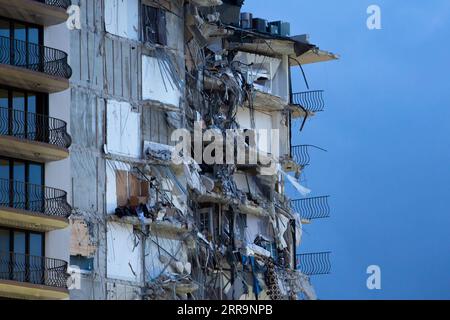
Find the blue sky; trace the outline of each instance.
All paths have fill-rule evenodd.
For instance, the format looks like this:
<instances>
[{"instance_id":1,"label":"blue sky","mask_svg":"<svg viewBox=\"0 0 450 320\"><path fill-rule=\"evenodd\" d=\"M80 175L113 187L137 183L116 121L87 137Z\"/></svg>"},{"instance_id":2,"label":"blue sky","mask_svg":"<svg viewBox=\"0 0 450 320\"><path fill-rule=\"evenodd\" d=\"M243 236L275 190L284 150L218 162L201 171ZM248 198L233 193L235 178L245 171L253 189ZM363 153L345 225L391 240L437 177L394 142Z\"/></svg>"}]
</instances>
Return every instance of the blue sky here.
<instances>
[{"instance_id":1,"label":"blue sky","mask_svg":"<svg viewBox=\"0 0 450 320\"><path fill-rule=\"evenodd\" d=\"M346 1L320 0L309 1L305 0L247 0L243 9L268 20L283 20L291 22L291 34L310 34L312 43L342 56L339 61L305 66L311 89L325 89L326 111L308 122L302 134L296 129L293 133L294 144L313 144L326 148L329 153L313 152L311 165L302 177L304 184L313 190L314 196L331 195L332 218L316 222L306 228L301 252L332 251L332 275L312 278L320 299L450 299L450 186L450 2L446 0L425 1L421 0L356 0ZM380 265L382 273L382 290L369 291L366 286L366 268L370 265ZM382 13L382 30L368 30L366 26L367 7L372 4L380 5ZM306 91L300 72L294 71L294 91Z\"/></svg>"}]
</instances>

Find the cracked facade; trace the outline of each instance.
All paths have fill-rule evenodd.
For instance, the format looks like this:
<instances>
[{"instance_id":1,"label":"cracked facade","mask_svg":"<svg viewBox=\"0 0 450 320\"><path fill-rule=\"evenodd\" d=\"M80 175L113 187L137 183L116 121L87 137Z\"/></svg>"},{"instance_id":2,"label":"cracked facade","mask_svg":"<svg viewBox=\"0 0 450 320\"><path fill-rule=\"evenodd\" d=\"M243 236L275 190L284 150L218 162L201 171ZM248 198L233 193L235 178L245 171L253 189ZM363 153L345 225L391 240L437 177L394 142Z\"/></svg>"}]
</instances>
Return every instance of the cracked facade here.
<instances>
[{"instance_id":1,"label":"cracked facade","mask_svg":"<svg viewBox=\"0 0 450 320\"><path fill-rule=\"evenodd\" d=\"M249 14L241 13L242 1L200 0L73 0L81 9L81 30L66 31L64 24L54 27L65 35L70 46L69 62L72 69L70 88L63 93L70 114L63 115L70 124L71 146L66 168L54 173L65 177L71 171L66 185L72 209L69 227L60 232L64 239L48 239L46 245L58 240L62 259L70 261L69 273L74 278L69 299L189 299L260 300L317 299L310 281L311 272L301 272L297 250L301 243L303 224L310 222L292 204L285 191L288 183L305 196L308 192L289 173L300 175L305 165L292 153L291 136L292 124L314 115L322 98L306 91L295 99L292 91L291 68L306 64L333 60L339 57L310 44L306 35L290 37L287 23L272 23L268 26L260 19L252 20ZM171 141L172 132L182 128L189 132L192 145L201 141L214 157L225 157L224 146L209 149L201 134L211 130L226 143L244 147L245 155L258 155L259 162L246 164L226 162L210 165L197 161L199 149L181 157L178 163L172 162L177 141ZM243 138L237 135L226 139L227 130L239 130L246 134ZM277 130L276 139L266 139L262 130ZM276 169L267 171L267 160ZM237 150L233 148L232 160L237 157ZM196 125L201 128L199 137Z\"/></svg>"}]
</instances>

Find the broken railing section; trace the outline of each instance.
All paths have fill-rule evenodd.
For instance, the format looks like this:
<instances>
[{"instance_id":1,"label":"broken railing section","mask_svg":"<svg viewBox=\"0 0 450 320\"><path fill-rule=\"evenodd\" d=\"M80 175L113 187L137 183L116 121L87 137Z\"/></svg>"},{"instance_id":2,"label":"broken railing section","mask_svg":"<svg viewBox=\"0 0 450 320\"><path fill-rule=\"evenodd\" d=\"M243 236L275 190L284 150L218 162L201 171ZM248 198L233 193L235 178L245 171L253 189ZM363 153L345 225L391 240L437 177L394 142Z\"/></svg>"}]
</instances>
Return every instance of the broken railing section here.
<instances>
[{"instance_id":1,"label":"broken railing section","mask_svg":"<svg viewBox=\"0 0 450 320\"><path fill-rule=\"evenodd\" d=\"M302 220L312 220L330 218L330 209L328 201L329 196L320 196L322 197L317 197L301 199L291 201L291 206L293 210L299 214Z\"/></svg>"},{"instance_id":2,"label":"broken railing section","mask_svg":"<svg viewBox=\"0 0 450 320\"><path fill-rule=\"evenodd\" d=\"M310 113L323 112L325 107L325 103L323 97L323 90L313 90L315 91L310 91L295 93L291 94L291 103L300 107L306 111Z\"/></svg>"},{"instance_id":3,"label":"broken railing section","mask_svg":"<svg viewBox=\"0 0 450 320\"><path fill-rule=\"evenodd\" d=\"M322 151L327 152L327 150L321 148L313 145L299 145L295 146L291 146L291 156L293 159L299 166L304 167L310 164L310 160L311 160L309 152L312 149L316 149Z\"/></svg>"},{"instance_id":4,"label":"broken railing section","mask_svg":"<svg viewBox=\"0 0 450 320\"><path fill-rule=\"evenodd\" d=\"M323 111L325 107L325 103L323 97L323 90L313 90L315 91L310 91L295 93L291 93L291 104L300 108L304 113L303 121L299 130L302 131L306 123L307 118L312 114Z\"/></svg>"},{"instance_id":5,"label":"broken railing section","mask_svg":"<svg viewBox=\"0 0 450 320\"><path fill-rule=\"evenodd\" d=\"M331 265L330 258L331 252L321 252L317 253L298 254L296 257L296 263L297 269L304 274L309 276L320 275L325 275L331 273Z\"/></svg>"}]
</instances>

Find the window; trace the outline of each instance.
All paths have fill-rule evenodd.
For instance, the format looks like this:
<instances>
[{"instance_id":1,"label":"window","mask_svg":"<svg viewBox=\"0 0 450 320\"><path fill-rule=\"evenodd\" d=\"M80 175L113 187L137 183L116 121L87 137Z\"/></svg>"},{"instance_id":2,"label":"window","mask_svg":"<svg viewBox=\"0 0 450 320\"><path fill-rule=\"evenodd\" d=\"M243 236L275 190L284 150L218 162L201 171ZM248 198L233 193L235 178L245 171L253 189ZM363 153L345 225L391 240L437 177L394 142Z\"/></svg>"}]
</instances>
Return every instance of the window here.
<instances>
[{"instance_id":1,"label":"window","mask_svg":"<svg viewBox=\"0 0 450 320\"><path fill-rule=\"evenodd\" d=\"M143 24L143 41L148 42L154 44L167 45L167 35L166 18L166 14L165 10L145 5L142 6Z\"/></svg>"},{"instance_id":2,"label":"window","mask_svg":"<svg viewBox=\"0 0 450 320\"><path fill-rule=\"evenodd\" d=\"M47 115L48 95L42 93L32 92L4 87L0 87L0 135L8 135L20 138L44 142L48 140L49 136L47 118L40 115Z\"/></svg>"},{"instance_id":3,"label":"window","mask_svg":"<svg viewBox=\"0 0 450 320\"><path fill-rule=\"evenodd\" d=\"M37 45L43 45L43 27L13 20L2 18L0 18L0 41L3 49L13 48L13 50L9 50L10 54L2 55L0 57L0 63L7 64L11 64L21 66L30 66L34 65L39 66L40 59L42 52Z\"/></svg>"},{"instance_id":4,"label":"window","mask_svg":"<svg viewBox=\"0 0 450 320\"><path fill-rule=\"evenodd\" d=\"M16 209L29 210L39 212L44 210L44 191L42 186L44 185L44 165L37 163L21 160L0 157L0 206L18 208Z\"/></svg>"},{"instance_id":5,"label":"window","mask_svg":"<svg viewBox=\"0 0 450 320\"><path fill-rule=\"evenodd\" d=\"M29 231L13 229L6 229L0 228L0 253L1 257L0 264L0 277L1 279L42 284L44 281L44 261L40 258L44 256L45 240L44 234Z\"/></svg>"},{"instance_id":6,"label":"window","mask_svg":"<svg viewBox=\"0 0 450 320\"><path fill-rule=\"evenodd\" d=\"M89 272L93 270L94 258L82 257L84 256L76 255L71 255L70 258L70 265L72 268L75 267L79 268L81 270L86 272L87 271Z\"/></svg>"}]
</instances>

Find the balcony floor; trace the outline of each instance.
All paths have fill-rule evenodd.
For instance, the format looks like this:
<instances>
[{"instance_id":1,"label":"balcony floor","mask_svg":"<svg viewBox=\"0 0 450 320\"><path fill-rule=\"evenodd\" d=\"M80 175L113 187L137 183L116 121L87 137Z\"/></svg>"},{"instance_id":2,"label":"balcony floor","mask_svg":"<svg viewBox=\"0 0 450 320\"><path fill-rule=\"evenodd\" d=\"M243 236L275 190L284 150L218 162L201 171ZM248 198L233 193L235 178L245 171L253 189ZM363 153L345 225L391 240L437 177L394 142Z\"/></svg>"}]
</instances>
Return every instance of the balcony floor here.
<instances>
[{"instance_id":1,"label":"balcony floor","mask_svg":"<svg viewBox=\"0 0 450 320\"><path fill-rule=\"evenodd\" d=\"M66 289L64 289L53 287L28 283L4 280L0 280L0 297L10 298L14 299L35 300L61 300L69 298L69 291Z\"/></svg>"},{"instance_id":2,"label":"balcony floor","mask_svg":"<svg viewBox=\"0 0 450 320\"><path fill-rule=\"evenodd\" d=\"M1 15L6 17L31 23L46 26L56 25L67 21L68 15L64 9L42 3L32 0L0 0Z\"/></svg>"},{"instance_id":3,"label":"balcony floor","mask_svg":"<svg viewBox=\"0 0 450 320\"><path fill-rule=\"evenodd\" d=\"M0 225L9 227L29 230L41 232L47 232L55 230L64 229L69 226L69 222L67 218L62 217L50 216L44 214L40 214L24 210L6 207L0 207Z\"/></svg>"},{"instance_id":4,"label":"balcony floor","mask_svg":"<svg viewBox=\"0 0 450 320\"><path fill-rule=\"evenodd\" d=\"M34 161L44 162L57 161L65 159L69 157L69 151L68 149L41 142L28 140L10 136L0 135L0 154L11 157Z\"/></svg>"},{"instance_id":5,"label":"balcony floor","mask_svg":"<svg viewBox=\"0 0 450 320\"><path fill-rule=\"evenodd\" d=\"M61 92L69 88L69 80L62 78L45 74L45 73L30 70L6 64L0 64L0 83L7 86L20 88L38 92L51 93Z\"/></svg>"}]
</instances>

